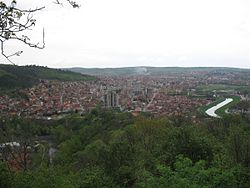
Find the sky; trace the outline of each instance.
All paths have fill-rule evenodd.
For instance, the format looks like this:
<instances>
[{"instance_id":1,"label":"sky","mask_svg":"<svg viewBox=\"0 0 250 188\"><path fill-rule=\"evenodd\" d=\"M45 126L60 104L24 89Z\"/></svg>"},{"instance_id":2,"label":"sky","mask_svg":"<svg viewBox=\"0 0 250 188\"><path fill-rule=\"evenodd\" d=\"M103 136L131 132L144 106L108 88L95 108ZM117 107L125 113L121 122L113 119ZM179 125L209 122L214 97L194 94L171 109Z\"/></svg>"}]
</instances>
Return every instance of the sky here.
<instances>
[{"instance_id":1,"label":"sky","mask_svg":"<svg viewBox=\"0 0 250 188\"><path fill-rule=\"evenodd\" d=\"M202 67L233 67L250 68L250 0L78 0L78 3L82 6L78 9L73 9L64 2L64 6L55 5L52 0L35 1L33 0L17 0L17 6L26 8L31 7L37 7L45 5L45 9L33 15L37 20L36 27L31 31L27 32L33 42L41 42L43 27L45 30L45 37L46 47L42 50L30 48L16 41L8 42L5 47L8 53L14 52L20 49L24 51L22 55L18 57L14 57L10 59L19 65L33 64L57 68L64 67L118 67L141 66L155 66L166 67L170 66L191 67L197 66ZM4 58L0 57L0 62L9 63Z\"/></svg>"}]
</instances>

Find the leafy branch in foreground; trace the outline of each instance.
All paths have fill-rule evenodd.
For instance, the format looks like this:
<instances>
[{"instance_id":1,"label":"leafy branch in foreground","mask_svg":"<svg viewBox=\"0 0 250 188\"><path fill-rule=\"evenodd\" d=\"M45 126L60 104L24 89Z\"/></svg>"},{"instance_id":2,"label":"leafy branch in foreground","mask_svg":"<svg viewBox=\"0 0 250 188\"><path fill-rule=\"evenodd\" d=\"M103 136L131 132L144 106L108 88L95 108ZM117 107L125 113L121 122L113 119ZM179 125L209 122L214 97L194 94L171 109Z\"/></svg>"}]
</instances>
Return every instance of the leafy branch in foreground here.
<instances>
[{"instance_id":1,"label":"leafy branch in foreground","mask_svg":"<svg viewBox=\"0 0 250 188\"><path fill-rule=\"evenodd\" d=\"M44 6L37 8L29 9L25 9L17 8L17 4L16 0L12 0L12 2L8 5L2 1L0 1L0 49L1 53L7 60L13 64L15 64L9 59L14 56L19 56L21 55L23 51L18 51L11 54L7 54L4 47L6 41L13 40L20 41L30 47L41 49L45 48L45 33L43 28L42 37L42 43L37 42L37 43L31 41L31 40L28 36L23 34L23 31L30 30L34 27L36 23L36 19L33 18L33 13L43 10L46 7ZM69 0L65 0L74 8L79 8L80 6L76 2ZM56 4L62 4L60 0L56 0Z\"/></svg>"},{"instance_id":2,"label":"leafy branch in foreground","mask_svg":"<svg viewBox=\"0 0 250 188\"><path fill-rule=\"evenodd\" d=\"M18 51L12 54L6 54L4 50L4 45L6 41L11 40L15 40L20 41L26 44L31 47L42 49L45 47L44 36L44 30L43 33L43 40L42 44L36 43L31 42L30 38L26 35L22 35L22 31L29 30L33 27L35 26L36 21L37 20L33 18L33 13L41 10L45 8L45 7L36 8L27 10L16 8L16 2L17 1L13 0L9 6L5 3L1 1L0 4L0 36L1 50L1 54L9 61L13 64L13 63L9 58L16 55L19 56L22 52L23 51Z\"/></svg>"},{"instance_id":3,"label":"leafy branch in foreground","mask_svg":"<svg viewBox=\"0 0 250 188\"><path fill-rule=\"evenodd\" d=\"M69 0L64 0L67 2L74 8L80 8L80 6L77 2ZM55 0L55 2L53 3L63 5L60 0Z\"/></svg>"}]
</instances>

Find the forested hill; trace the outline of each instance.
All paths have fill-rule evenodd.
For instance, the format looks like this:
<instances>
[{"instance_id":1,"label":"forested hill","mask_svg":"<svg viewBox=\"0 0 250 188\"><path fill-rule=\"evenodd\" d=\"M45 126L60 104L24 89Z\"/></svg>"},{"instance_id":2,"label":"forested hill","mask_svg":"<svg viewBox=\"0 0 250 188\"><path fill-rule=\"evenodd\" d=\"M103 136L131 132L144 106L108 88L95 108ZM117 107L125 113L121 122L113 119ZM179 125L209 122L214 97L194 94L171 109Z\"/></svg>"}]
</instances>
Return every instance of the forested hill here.
<instances>
[{"instance_id":1,"label":"forested hill","mask_svg":"<svg viewBox=\"0 0 250 188\"><path fill-rule=\"evenodd\" d=\"M81 115L71 115L59 120L43 121L16 118L5 120L0 118L0 143L13 142L20 143L20 147L5 147L2 143L2 161L0 155L0 187L11 188L98 188L104 187L109 188L250 188L250 159L250 120L249 115L241 116L231 116L194 123L188 118L157 119L144 117L135 118L130 113L113 111L96 107L91 112ZM56 152L52 155L50 151L56 148ZM18 156L27 156L22 158Z\"/></svg>"},{"instance_id":2,"label":"forested hill","mask_svg":"<svg viewBox=\"0 0 250 188\"><path fill-rule=\"evenodd\" d=\"M39 79L57 80L66 81L82 81L91 80L95 79L95 77L86 75L82 75L82 74L64 70L54 69L38 66L24 66L8 65L0 64L0 89L10 89L21 88L30 87L35 84L39 82Z\"/></svg>"},{"instance_id":3,"label":"forested hill","mask_svg":"<svg viewBox=\"0 0 250 188\"><path fill-rule=\"evenodd\" d=\"M69 70L75 72L92 75L98 76L102 75L119 76L140 75L162 75L172 73L170 74L175 74L193 72L202 72L213 73L217 73L240 72L244 71L245 72L250 72L250 69L231 68L221 67L131 67L111 68L83 68L76 67L67 69L64 70Z\"/></svg>"}]
</instances>

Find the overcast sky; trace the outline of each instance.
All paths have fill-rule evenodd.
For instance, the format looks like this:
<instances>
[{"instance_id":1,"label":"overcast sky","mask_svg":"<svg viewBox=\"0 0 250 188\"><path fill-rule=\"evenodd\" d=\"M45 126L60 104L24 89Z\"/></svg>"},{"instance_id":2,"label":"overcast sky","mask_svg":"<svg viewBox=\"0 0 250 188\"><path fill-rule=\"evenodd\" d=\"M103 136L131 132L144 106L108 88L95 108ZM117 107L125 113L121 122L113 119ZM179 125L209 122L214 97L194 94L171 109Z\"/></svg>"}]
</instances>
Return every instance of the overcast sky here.
<instances>
[{"instance_id":1,"label":"overcast sky","mask_svg":"<svg viewBox=\"0 0 250 188\"><path fill-rule=\"evenodd\" d=\"M17 0L19 7L35 7L44 4L47 8L43 11L34 15L37 19L37 25L30 34L33 41L41 41L42 35L42 28L45 28L46 49L41 50L28 48L17 42L12 42L7 44L6 49L9 53L19 49L25 50L20 57L11 58L17 65L31 64L42 65L52 67L106 67L151 66L208 66L241 67L250 68L250 0L83 0L77 0L81 5L81 9L73 9L66 5L63 7L53 4L53 0L36 1L32 0ZM1 57L0 61L5 61Z\"/></svg>"}]
</instances>

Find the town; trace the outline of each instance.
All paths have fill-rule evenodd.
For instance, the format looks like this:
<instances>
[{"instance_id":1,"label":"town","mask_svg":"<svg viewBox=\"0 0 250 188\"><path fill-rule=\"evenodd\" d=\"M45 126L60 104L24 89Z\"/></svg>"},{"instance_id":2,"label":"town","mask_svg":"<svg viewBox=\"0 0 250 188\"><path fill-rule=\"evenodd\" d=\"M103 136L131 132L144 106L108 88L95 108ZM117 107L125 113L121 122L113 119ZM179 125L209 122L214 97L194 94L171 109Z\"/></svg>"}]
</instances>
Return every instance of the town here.
<instances>
[{"instance_id":1,"label":"town","mask_svg":"<svg viewBox=\"0 0 250 188\"><path fill-rule=\"evenodd\" d=\"M154 75L141 74L128 76L111 76L103 75L99 76L97 80L87 81L71 81L67 82L48 80L40 80L40 83L30 88L22 89L17 90L20 96L16 97L11 97L7 95L0 96L0 112L2 116L18 116L35 118L40 119L46 119L59 118L70 113L78 113L83 114L90 111L97 106L131 112L136 116L141 113L148 113L156 117L181 115L196 118L197 109L212 102L216 96L221 94L234 95L240 95L246 100L249 98L248 91L240 90L235 86L250 86L249 80L245 78L245 74L240 72L227 72L227 73L191 71L192 72L173 73ZM223 90L213 89L209 90L203 89L215 85L228 85L233 86Z\"/></svg>"}]
</instances>

